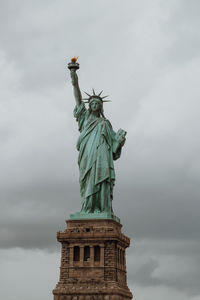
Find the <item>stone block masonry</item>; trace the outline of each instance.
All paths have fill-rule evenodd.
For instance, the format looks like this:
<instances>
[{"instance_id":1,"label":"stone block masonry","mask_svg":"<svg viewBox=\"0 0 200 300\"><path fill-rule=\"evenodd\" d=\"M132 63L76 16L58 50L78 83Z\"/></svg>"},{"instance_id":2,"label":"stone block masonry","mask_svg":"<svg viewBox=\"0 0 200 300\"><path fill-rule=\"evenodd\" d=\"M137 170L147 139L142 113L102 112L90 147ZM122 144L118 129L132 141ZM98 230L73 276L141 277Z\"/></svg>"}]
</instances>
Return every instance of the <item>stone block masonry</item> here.
<instances>
[{"instance_id":1,"label":"stone block masonry","mask_svg":"<svg viewBox=\"0 0 200 300\"><path fill-rule=\"evenodd\" d=\"M66 231L57 233L57 240L62 244L61 254L60 277L55 289L53 290L54 300L132 300L132 294L127 286L126 273L126 249L130 243L130 239L121 232L122 225L114 220L104 219L93 219L88 220L66 220L67 226Z\"/></svg>"}]
</instances>

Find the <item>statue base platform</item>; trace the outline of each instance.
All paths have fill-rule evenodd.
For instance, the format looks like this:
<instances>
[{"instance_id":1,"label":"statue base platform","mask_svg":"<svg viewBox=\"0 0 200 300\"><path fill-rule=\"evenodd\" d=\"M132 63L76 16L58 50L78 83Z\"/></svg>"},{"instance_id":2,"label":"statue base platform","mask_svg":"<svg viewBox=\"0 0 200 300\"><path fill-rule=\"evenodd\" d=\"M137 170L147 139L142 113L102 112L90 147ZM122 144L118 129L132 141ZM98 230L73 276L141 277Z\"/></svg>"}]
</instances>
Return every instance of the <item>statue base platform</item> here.
<instances>
[{"instance_id":1,"label":"statue base platform","mask_svg":"<svg viewBox=\"0 0 200 300\"><path fill-rule=\"evenodd\" d=\"M60 278L53 292L54 300L132 300L132 294L127 286L126 267L126 257L125 252L130 243L130 239L121 232L122 225L114 220L105 218L107 219L90 219L66 220L67 226L66 231L57 233L57 239L62 245L61 255Z\"/></svg>"},{"instance_id":2,"label":"statue base platform","mask_svg":"<svg viewBox=\"0 0 200 300\"><path fill-rule=\"evenodd\" d=\"M115 220L115 221L120 223L120 219L112 213L103 212L102 214L102 212L88 213L80 212L76 212L78 213L70 214L70 220L79 220L96 219L108 219Z\"/></svg>"}]
</instances>

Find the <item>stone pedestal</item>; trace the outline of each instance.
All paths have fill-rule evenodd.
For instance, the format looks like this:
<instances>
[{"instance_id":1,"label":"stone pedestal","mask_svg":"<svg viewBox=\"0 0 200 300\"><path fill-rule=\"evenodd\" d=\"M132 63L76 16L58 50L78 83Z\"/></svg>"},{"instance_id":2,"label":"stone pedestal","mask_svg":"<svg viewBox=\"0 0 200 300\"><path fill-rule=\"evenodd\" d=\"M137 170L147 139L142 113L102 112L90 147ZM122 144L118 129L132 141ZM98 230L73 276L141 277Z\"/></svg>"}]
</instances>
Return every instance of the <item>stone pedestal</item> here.
<instances>
[{"instance_id":1,"label":"stone pedestal","mask_svg":"<svg viewBox=\"0 0 200 300\"><path fill-rule=\"evenodd\" d=\"M130 243L130 239L121 232L122 225L114 220L97 219L91 220L70 220L66 221L67 225L67 229L63 232L57 232L57 240L62 244L60 278L53 292L54 296L54 300L128 300L132 299L132 295L127 285L126 276L126 256L125 251Z\"/></svg>"}]
</instances>

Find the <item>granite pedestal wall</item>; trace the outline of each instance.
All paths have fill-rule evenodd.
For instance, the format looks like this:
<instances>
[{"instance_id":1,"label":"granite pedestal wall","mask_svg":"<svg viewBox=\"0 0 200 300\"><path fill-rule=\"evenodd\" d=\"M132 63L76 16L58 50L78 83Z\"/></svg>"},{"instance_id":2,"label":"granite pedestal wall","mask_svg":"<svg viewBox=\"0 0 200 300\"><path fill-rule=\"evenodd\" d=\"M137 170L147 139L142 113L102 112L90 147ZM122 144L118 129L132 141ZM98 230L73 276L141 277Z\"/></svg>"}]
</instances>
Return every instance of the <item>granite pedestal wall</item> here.
<instances>
[{"instance_id":1,"label":"granite pedestal wall","mask_svg":"<svg viewBox=\"0 0 200 300\"><path fill-rule=\"evenodd\" d=\"M130 239L121 232L122 225L114 220L97 219L95 220L66 220L67 226L66 231L57 233L57 239L62 245L61 255L60 278L53 292L54 296L54 300L128 300L132 299L132 295L127 285L126 266L126 256L125 252L130 243Z\"/></svg>"}]
</instances>

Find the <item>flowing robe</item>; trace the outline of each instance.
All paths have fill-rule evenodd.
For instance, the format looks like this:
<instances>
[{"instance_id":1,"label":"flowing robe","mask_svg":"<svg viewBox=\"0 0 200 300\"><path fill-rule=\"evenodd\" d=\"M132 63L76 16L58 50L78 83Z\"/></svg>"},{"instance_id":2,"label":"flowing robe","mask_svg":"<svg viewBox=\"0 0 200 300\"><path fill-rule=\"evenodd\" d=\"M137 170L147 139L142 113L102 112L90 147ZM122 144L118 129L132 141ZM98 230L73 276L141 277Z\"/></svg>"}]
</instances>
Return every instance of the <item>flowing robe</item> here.
<instances>
[{"instance_id":1,"label":"flowing robe","mask_svg":"<svg viewBox=\"0 0 200 300\"><path fill-rule=\"evenodd\" d=\"M82 102L80 106L76 106L74 110L74 116L78 123L80 134L77 144L77 148L79 152L78 162L80 173L80 190L82 206L81 211L86 213L103 212L112 213L112 208L113 188L115 180L115 176L113 160L119 158L121 153L121 148L120 145L114 153L113 151L113 143L116 142L115 138L116 134L113 130L109 121L102 117L97 117L90 113L90 111L85 108L85 104Z\"/></svg>"}]
</instances>

